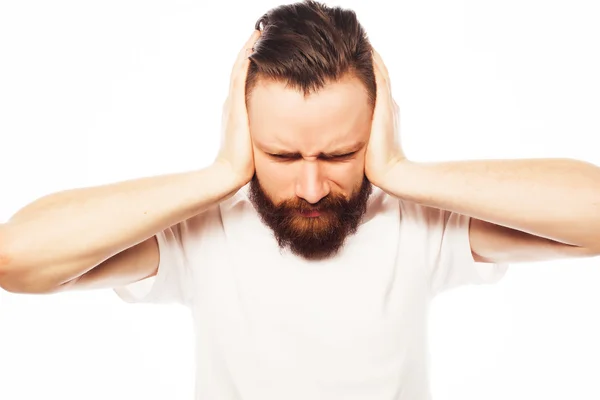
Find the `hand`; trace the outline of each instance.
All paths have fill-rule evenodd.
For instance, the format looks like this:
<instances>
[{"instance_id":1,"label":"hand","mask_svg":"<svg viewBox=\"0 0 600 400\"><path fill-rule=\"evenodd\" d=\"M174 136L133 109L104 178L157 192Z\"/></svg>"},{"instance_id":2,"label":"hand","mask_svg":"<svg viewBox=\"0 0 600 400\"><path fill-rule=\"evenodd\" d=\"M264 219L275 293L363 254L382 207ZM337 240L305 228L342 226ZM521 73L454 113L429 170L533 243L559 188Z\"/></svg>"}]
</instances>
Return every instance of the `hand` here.
<instances>
[{"instance_id":1,"label":"hand","mask_svg":"<svg viewBox=\"0 0 600 400\"><path fill-rule=\"evenodd\" d=\"M260 35L260 31L255 30L252 34L239 53L231 73L229 93L223 107L222 120L221 147L215 162L231 169L234 176L240 187L250 181L254 174L254 167L253 148L251 139L245 97L245 86L247 74L250 63L249 56L255 43Z\"/></svg>"},{"instance_id":2,"label":"hand","mask_svg":"<svg viewBox=\"0 0 600 400\"><path fill-rule=\"evenodd\" d=\"M370 182L379 187L385 182L386 176L399 161L406 160L400 144L399 135L399 107L393 99L391 93L391 87L387 69L380 55L373 49L373 66L375 74L377 88L376 101L371 129L370 138L367 145L365 163L365 173Z\"/></svg>"}]
</instances>

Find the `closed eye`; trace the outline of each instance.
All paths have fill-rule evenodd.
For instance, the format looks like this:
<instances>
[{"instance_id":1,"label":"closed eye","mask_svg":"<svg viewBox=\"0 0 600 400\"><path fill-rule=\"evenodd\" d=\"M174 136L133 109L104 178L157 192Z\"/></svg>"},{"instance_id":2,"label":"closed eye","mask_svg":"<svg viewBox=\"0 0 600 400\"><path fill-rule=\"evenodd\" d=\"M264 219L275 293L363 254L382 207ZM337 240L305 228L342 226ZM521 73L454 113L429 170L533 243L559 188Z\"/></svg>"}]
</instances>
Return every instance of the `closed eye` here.
<instances>
[{"instance_id":1,"label":"closed eye","mask_svg":"<svg viewBox=\"0 0 600 400\"><path fill-rule=\"evenodd\" d=\"M343 154L338 155L326 154L322 154L317 157L320 159L326 161L342 161L349 160L359 152L354 150L354 152ZM288 154L282 153L278 154L268 153L266 154L273 159L280 161L292 161L297 160L303 157L299 154Z\"/></svg>"},{"instance_id":2,"label":"closed eye","mask_svg":"<svg viewBox=\"0 0 600 400\"><path fill-rule=\"evenodd\" d=\"M353 153L349 153L340 155L324 155L319 158L321 158L328 161L342 161L350 159L358 152L351 152Z\"/></svg>"},{"instance_id":3,"label":"closed eye","mask_svg":"<svg viewBox=\"0 0 600 400\"><path fill-rule=\"evenodd\" d=\"M268 154L269 156L270 157L279 161L290 161L302 158L298 155L277 154Z\"/></svg>"}]
</instances>

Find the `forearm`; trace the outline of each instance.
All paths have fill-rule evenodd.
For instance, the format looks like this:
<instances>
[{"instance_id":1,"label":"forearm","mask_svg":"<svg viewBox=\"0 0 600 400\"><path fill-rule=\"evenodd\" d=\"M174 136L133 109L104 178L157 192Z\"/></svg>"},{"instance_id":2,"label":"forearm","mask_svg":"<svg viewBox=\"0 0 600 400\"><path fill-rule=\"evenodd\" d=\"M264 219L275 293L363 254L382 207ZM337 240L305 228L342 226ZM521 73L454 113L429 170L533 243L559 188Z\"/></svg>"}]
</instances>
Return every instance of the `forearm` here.
<instances>
[{"instance_id":1,"label":"forearm","mask_svg":"<svg viewBox=\"0 0 600 400\"><path fill-rule=\"evenodd\" d=\"M45 196L22 209L0 228L1 249L4 253L6 270L14 271L41 268L55 269L57 277L70 278L81 275L105 260L167 228L200 213L209 207L230 196L240 187L226 170L217 164L208 168L198 171L144 178L95 187L76 189Z\"/></svg>"},{"instance_id":2,"label":"forearm","mask_svg":"<svg viewBox=\"0 0 600 400\"><path fill-rule=\"evenodd\" d=\"M385 190L397 197L425 205L455 212L564 243L579 246L597 246L600 241L600 168L590 163L568 159L529 159L525 160L487 160L422 163L407 161L399 162L386 178Z\"/></svg>"}]
</instances>

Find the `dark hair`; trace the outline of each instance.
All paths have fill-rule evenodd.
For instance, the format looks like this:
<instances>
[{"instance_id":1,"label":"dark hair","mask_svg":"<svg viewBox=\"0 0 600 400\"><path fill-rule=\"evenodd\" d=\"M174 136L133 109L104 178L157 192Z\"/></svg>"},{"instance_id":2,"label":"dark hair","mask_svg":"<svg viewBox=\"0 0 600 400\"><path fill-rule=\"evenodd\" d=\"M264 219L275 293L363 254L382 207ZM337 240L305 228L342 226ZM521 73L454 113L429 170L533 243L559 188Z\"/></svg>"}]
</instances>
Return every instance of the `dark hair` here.
<instances>
[{"instance_id":1,"label":"dark hair","mask_svg":"<svg viewBox=\"0 0 600 400\"><path fill-rule=\"evenodd\" d=\"M347 74L353 74L364 84L370 104L374 107L376 96L376 85L372 61L372 48L364 30L358 21L354 11L336 7L330 7L312 0L305 0L292 4L279 6L267 12L256 22L255 29L261 30L261 36L254 46L246 81L246 99L248 99L258 79L263 79L286 83L288 87L304 92L305 96L322 88L328 83L336 81Z\"/></svg>"}]
</instances>

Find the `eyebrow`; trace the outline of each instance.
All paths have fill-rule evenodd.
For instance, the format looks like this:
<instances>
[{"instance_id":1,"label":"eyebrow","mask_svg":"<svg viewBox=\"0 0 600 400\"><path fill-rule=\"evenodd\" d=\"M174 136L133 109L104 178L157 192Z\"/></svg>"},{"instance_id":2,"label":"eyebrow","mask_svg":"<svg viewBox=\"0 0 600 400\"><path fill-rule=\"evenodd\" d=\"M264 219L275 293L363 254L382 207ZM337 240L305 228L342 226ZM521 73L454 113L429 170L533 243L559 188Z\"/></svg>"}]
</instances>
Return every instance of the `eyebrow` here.
<instances>
[{"instance_id":1,"label":"eyebrow","mask_svg":"<svg viewBox=\"0 0 600 400\"><path fill-rule=\"evenodd\" d=\"M361 142L354 144L350 146L342 147L334 151L330 152L322 152L317 155L317 157L325 159L333 158L342 156L354 153L359 151L365 146L366 142ZM274 151L272 152L266 151L270 154L288 158L298 158L303 156L298 152Z\"/></svg>"}]
</instances>

